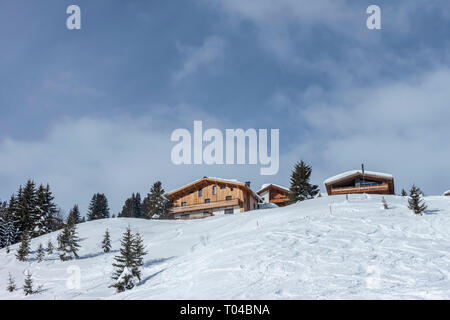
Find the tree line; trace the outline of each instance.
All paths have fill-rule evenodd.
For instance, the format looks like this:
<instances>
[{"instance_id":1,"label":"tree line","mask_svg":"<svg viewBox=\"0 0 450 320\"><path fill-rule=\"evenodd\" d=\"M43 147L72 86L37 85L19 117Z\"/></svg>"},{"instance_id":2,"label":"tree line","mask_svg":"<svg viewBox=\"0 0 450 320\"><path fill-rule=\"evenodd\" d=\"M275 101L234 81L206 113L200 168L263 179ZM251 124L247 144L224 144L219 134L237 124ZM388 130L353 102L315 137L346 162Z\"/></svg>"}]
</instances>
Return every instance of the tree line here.
<instances>
[{"instance_id":1,"label":"tree line","mask_svg":"<svg viewBox=\"0 0 450 320\"><path fill-rule=\"evenodd\" d=\"M8 202L4 201L0 201L0 248L8 247L21 241L25 233L25 237L34 238L52 232L63 229L66 225L64 216L62 210L55 204L53 195L49 184L36 186L35 182L30 179L24 186L20 186L17 192L13 194ZM164 197L165 192L160 181L156 181L146 196L142 201L139 193L133 193L131 197L126 200L121 212L116 216L123 217L154 219L164 219L169 218L168 212L171 202ZM95 193L92 198L89 205L86 217L81 215L78 205L76 203L68 214L67 220L74 224L111 217L107 197L102 193ZM113 213L112 217L116 217Z\"/></svg>"}]
</instances>

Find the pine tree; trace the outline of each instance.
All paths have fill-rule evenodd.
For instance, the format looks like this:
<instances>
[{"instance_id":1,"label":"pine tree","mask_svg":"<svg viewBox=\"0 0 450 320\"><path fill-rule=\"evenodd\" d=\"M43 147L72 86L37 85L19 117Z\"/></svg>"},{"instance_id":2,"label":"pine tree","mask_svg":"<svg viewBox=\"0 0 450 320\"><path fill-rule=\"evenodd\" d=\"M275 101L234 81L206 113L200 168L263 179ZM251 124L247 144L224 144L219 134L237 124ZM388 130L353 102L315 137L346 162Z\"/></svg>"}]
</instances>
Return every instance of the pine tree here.
<instances>
[{"instance_id":1,"label":"pine tree","mask_svg":"<svg viewBox=\"0 0 450 320\"><path fill-rule=\"evenodd\" d=\"M69 214L70 220L71 218L74 224L78 224L81 223L81 218L79 208L77 204L75 204L73 208L73 209L70 210Z\"/></svg>"},{"instance_id":2,"label":"pine tree","mask_svg":"<svg viewBox=\"0 0 450 320\"><path fill-rule=\"evenodd\" d=\"M42 234L50 233L57 230L57 218L58 210L56 205L54 202L54 198L48 183L46 186L42 188L39 204L40 208L42 212Z\"/></svg>"},{"instance_id":3,"label":"pine tree","mask_svg":"<svg viewBox=\"0 0 450 320\"><path fill-rule=\"evenodd\" d=\"M9 272L8 283L7 290L10 292L12 292L16 290L16 287L14 279L10 273Z\"/></svg>"},{"instance_id":4,"label":"pine tree","mask_svg":"<svg viewBox=\"0 0 450 320\"><path fill-rule=\"evenodd\" d=\"M312 172L312 168L302 161L295 165L294 170L291 175L291 184L289 196L290 196L291 202L303 201L305 200L314 198L319 192L318 186L310 184L310 177Z\"/></svg>"},{"instance_id":5,"label":"pine tree","mask_svg":"<svg viewBox=\"0 0 450 320\"><path fill-rule=\"evenodd\" d=\"M98 194L95 194L91 200L88 211L88 221L100 219L109 218L110 216L109 208L107 199L105 195L97 193Z\"/></svg>"},{"instance_id":6,"label":"pine tree","mask_svg":"<svg viewBox=\"0 0 450 320\"><path fill-rule=\"evenodd\" d=\"M35 292L33 288L33 284L32 275L28 270L23 287L24 294L27 295L31 295L35 293Z\"/></svg>"},{"instance_id":7,"label":"pine tree","mask_svg":"<svg viewBox=\"0 0 450 320\"><path fill-rule=\"evenodd\" d=\"M22 234L22 238L21 243L17 252L16 255L17 260L22 261L26 261L27 258L30 252L30 239L28 235L28 231L26 229Z\"/></svg>"},{"instance_id":8,"label":"pine tree","mask_svg":"<svg viewBox=\"0 0 450 320\"><path fill-rule=\"evenodd\" d=\"M77 251L80 246L78 243L79 239L76 232L76 225L69 220L64 227L62 231L58 236L58 250L61 253L59 254L61 261L65 261L73 259L77 259L78 257Z\"/></svg>"},{"instance_id":9,"label":"pine tree","mask_svg":"<svg viewBox=\"0 0 450 320\"><path fill-rule=\"evenodd\" d=\"M52 243L50 239L47 244L47 253L49 254L53 254L54 248L53 244Z\"/></svg>"},{"instance_id":10,"label":"pine tree","mask_svg":"<svg viewBox=\"0 0 450 320\"><path fill-rule=\"evenodd\" d=\"M385 198L384 199L384 195L382 198L382 202L384 209L387 209L385 210L389 209L389 207L387 202Z\"/></svg>"},{"instance_id":11,"label":"pine tree","mask_svg":"<svg viewBox=\"0 0 450 320\"><path fill-rule=\"evenodd\" d=\"M42 262L45 256L45 253L44 248L42 244L43 243L40 243L38 248L37 251L37 260L38 262Z\"/></svg>"},{"instance_id":12,"label":"pine tree","mask_svg":"<svg viewBox=\"0 0 450 320\"><path fill-rule=\"evenodd\" d=\"M17 237L16 233L16 229L14 225L14 222L11 217L7 216L6 218L0 218L0 238L1 240L0 247L8 247L16 242Z\"/></svg>"},{"instance_id":13,"label":"pine tree","mask_svg":"<svg viewBox=\"0 0 450 320\"><path fill-rule=\"evenodd\" d=\"M165 191L162 187L162 182L158 181L153 184L150 190L143 202L143 213L147 218L160 217L165 217L168 212L168 204L169 204L168 200L164 197Z\"/></svg>"},{"instance_id":14,"label":"pine tree","mask_svg":"<svg viewBox=\"0 0 450 320\"><path fill-rule=\"evenodd\" d=\"M403 188L401 192L401 196L404 197L406 197L408 195L404 188Z\"/></svg>"},{"instance_id":15,"label":"pine tree","mask_svg":"<svg viewBox=\"0 0 450 320\"><path fill-rule=\"evenodd\" d=\"M415 214L422 215L423 212L427 209L427 205L423 202L422 194L421 190L414 185L413 185L410 191L410 195L408 199L408 208L413 211L414 211Z\"/></svg>"},{"instance_id":16,"label":"pine tree","mask_svg":"<svg viewBox=\"0 0 450 320\"><path fill-rule=\"evenodd\" d=\"M110 251L111 247L111 243L110 236L108 229L107 229L104 235L104 238L102 242L102 248L105 253L111 252Z\"/></svg>"},{"instance_id":17,"label":"pine tree","mask_svg":"<svg viewBox=\"0 0 450 320\"><path fill-rule=\"evenodd\" d=\"M134 265L131 271L133 275L133 276L137 277L140 282L141 279L141 273L140 269L143 267L144 263L143 257L148 253L145 250L143 240L140 234L138 232L134 237L133 242L134 264Z\"/></svg>"},{"instance_id":18,"label":"pine tree","mask_svg":"<svg viewBox=\"0 0 450 320\"><path fill-rule=\"evenodd\" d=\"M39 235L39 230L38 221L39 221L41 212L39 210L37 204L37 194L35 184L33 180L28 180L28 181L24 188L19 188L18 196L17 211L18 216L20 223L21 231L28 230L31 237Z\"/></svg>"},{"instance_id":19,"label":"pine tree","mask_svg":"<svg viewBox=\"0 0 450 320\"><path fill-rule=\"evenodd\" d=\"M142 257L145 253L143 250L142 240L139 235L136 239L132 234L130 228L128 227L122 238L121 242L120 255L115 257L115 263L112 264L115 269L112 278L116 282L110 286L116 288L117 292L121 292L134 288L136 281L140 281L140 268L143 264Z\"/></svg>"}]
</instances>

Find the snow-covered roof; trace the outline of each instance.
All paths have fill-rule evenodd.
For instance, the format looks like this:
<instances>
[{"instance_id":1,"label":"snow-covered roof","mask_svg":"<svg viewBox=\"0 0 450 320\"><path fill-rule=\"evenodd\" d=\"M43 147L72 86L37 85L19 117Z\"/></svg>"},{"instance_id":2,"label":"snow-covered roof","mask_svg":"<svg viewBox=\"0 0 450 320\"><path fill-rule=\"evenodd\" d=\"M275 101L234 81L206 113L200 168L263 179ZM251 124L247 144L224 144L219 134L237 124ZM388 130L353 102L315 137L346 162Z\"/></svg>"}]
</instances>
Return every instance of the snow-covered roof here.
<instances>
[{"instance_id":1,"label":"snow-covered roof","mask_svg":"<svg viewBox=\"0 0 450 320\"><path fill-rule=\"evenodd\" d=\"M351 170L326 179L323 183L326 184L337 181L346 177L354 175L358 173L362 174L362 170ZM366 171L365 169L364 173L368 175L378 176L388 178L393 178L393 175L391 174L376 172L370 171Z\"/></svg>"},{"instance_id":2,"label":"snow-covered roof","mask_svg":"<svg viewBox=\"0 0 450 320\"><path fill-rule=\"evenodd\" d=\"M444 192L444 197L446 195L450 195L450 190L446 190L448 191Z\"/></svg>"},{"instance_id":3,"label":"snow-covered roof","mask_svg":"<svg viewBox=\"0 0 450 320\"><path fill-rule=\"evenodd\" d=\"M271 185L282 189L289 190L289 188L286 188L286 187L271 183L265 183L267 184L263 184L260 189L261 190L256 191L259 192L264 189L270 186Z\"/></svg>"}]
</instances>

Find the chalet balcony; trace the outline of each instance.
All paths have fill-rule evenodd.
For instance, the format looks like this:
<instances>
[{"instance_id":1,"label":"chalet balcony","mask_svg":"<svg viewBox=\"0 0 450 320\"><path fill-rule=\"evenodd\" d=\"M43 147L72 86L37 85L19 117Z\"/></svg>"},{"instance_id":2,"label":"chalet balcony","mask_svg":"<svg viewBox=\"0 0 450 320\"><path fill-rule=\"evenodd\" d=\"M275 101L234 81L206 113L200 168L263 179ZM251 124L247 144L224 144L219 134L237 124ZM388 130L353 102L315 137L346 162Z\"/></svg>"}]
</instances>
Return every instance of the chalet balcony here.
<instances>
[{"instance_id":1,"label":"chalet balcony","mask_svg":"<svg viewBox=\"0 0 450 320\"><path fill-rule=\"evenodd\" d=\"M365 193L371 193L388 194L389 192L389 186L386 182L381 184L362 184L359 186L340 187L332 188L331 191L333 195L344 194Z\"/></svg>"},{"instance_id":2,"label":"chalet balcony","mask_svg":"<svg viewBox=\"0 0 450 320\"><path fill-rule=\"evenodd\" d=\"M204 211L213 209L230 207L241 206L242 206L242 202L240 199L236 198L236 199L216 201L212 201L209 203L205 203L183 206L179 206L173 207L169 210L171 214L175 214L187 212Z\"/></svg>"}]
</instances>

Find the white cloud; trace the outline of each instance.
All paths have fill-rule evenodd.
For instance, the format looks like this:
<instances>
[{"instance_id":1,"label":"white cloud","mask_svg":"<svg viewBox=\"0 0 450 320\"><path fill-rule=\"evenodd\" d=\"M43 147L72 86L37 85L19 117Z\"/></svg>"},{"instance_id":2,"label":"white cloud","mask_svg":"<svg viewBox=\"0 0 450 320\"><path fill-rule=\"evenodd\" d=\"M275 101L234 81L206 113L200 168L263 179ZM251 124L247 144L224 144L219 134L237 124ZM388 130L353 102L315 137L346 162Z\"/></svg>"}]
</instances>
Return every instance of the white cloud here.
<instances>
[{"instance_id":1,"label":"white cloud","mask_svg":"<svg viewBox=\"0 0 450 320\"><path fill-rule=\"evenodd\" d=\"M450 172L447 167L450 156L449 142L450 138L450 110L449 106L450 92L447 88L450 81L450 69L445 68L416 78L373 88L348 88L342 91L334 91L325 99L314 97L306 109L300 110L292 103L292 110L302 122L306 121L310 137L304 142L300 143L292 153L306 157L315 165L317 182L321 182L326 177L343 171L359 168L362 162L366 163L366 168L375 171L384 171L392 173L397 177L398 188L409 186L413 183L417 183L428 193L440 194L450 186Z\"/></svg>"},{"instance_id":2,"label":"white cloud","mask_svg":"<svg viewBox=\"0 0 450 320\"><path fill-rule=\"evenodd\" d=\"M206 38L203 44L198 47L193 47L179 46L179 50L184 56L184 62L182 67L173 74L173 79L176 81L180 81L204 68L211 70L216 70L214 67L218 60L222 59L226 43L222 38L215 36L211 36Z\"/></svg>"}]
</instances>

